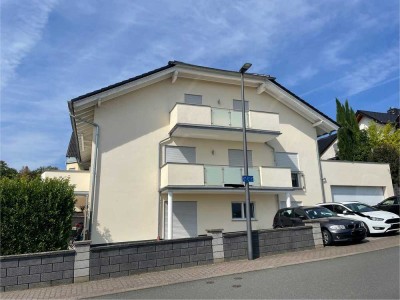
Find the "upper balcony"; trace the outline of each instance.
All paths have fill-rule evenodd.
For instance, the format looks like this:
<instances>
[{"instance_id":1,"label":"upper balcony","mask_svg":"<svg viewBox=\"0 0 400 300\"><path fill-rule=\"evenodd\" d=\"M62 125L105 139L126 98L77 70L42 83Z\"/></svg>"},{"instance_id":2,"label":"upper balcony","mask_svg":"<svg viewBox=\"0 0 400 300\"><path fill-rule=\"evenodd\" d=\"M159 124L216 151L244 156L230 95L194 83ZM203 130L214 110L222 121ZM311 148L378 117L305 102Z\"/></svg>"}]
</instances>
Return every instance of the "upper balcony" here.
<instances>
[{"instance_id":1,"label":"upper balcony","mask_svg":"<svg viewBox=\"0 0 400 300\"><path fill-rule=\"evenodd\" d=\"M242 132L242 112L228 109L217 108L201 105L193 105L181 103L177 103L170 113L170 135L174 137L185 137L222 140L237 141L242 141L243 137ZM275 138L280 134L279 127L279 114L275 113L256 111L246 111L247 137L248 142L265 142Z\"/></svg>"},{"instance_id":2,"label":"upper balcony","mask_svg":"<svg viewBox=\"0 0 400 300\"><path fill-rule=\"evenodd\" d=\"M161 178L160 189L171 188L179 188L183 189L188 188L193 189L197 189L223 188L235 186L239 186L243 184L242 179L244 172L244 167L236 167L212 165L168 163L161 168ZM292 185L291 172L291 168L269 167L249 167L249 175L253 176L255 182L249 183L253 188L265 190L289 190L293 189Z\"/></svg>"}]
</instances>

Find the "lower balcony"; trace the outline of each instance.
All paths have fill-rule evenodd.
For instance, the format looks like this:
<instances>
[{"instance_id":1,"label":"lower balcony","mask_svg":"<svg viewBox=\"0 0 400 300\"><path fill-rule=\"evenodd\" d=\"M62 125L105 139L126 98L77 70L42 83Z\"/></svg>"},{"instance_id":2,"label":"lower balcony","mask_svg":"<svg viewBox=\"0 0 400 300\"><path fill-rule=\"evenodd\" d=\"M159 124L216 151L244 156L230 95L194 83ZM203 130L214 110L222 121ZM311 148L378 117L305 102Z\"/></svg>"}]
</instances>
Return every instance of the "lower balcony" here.
<instances>
[{"instance_id":1,"label":"lower balcony","mask_svg":"<svg viewBox=\"0 0 400 300\"><path fill-rule=\"evenodd\" d=\"M163 189L175 187L193 189L232 188L243 186L242 178L244 171L244 167L237 167L210 165L192 164L167 163L161 169L161 177L160 188ZM273 190L292 189L292 185L291 172L290 168L268 167L250 167L248 174L253 177L254 181L249 184L254 189L268 189Z\"/></svg>"}]
</instances>

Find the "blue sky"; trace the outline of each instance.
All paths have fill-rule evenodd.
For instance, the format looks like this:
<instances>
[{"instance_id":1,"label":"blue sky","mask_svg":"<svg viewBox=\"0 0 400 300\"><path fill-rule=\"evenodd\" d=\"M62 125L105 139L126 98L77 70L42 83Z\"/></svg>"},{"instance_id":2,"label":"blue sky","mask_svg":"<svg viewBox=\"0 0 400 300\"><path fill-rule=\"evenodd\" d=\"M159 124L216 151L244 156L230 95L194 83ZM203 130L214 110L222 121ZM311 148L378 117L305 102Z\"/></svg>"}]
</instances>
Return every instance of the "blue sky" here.
<instances>
[{"instance_id":1,"label":"blue sky","mask_svg":"<svg viewBox=\"0 0 400 300\"><path fill-rule=\"evenodd\" d=\"M32 169L40 166L51 165L64 168L66 150L71 132L67 106L67 101L80 95L165 65L170 60L178 60L189 63L237 71L245 61L253 63L252 72L273 75L283 85L335 120L335 98L348 99L354 110L368 110L384 112L390 107L399 107L399 0L354 1L350 0L310 1L297 0L275 1L265 0L255 1L213 0L193 1L187 0L149 1L99 0L95 1L55 0L1 0L1 159L18 170L26 164Z\"/></svg>"}]
</instances>

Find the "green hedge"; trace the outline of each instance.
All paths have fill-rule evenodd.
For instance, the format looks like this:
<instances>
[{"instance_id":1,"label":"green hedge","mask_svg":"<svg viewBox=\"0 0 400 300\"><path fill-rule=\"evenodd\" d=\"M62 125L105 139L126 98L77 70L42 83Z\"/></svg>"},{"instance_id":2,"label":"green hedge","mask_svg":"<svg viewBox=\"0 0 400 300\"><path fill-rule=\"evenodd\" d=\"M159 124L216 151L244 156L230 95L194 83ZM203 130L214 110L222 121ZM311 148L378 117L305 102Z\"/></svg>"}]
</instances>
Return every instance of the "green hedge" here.
<instances>
[{"instance_id":1,"label":"green hedge","mask_svg":"<svg viewBox=\"0 0 400 300\"><path fill-rule=\"evenodd\" d=\"M41 180L40 178L31 180L24 178L17 178L13 179L5 178L0 178L0 202L1 208L0 231L0 251L1 255L8 255L41 252L67 249L71 228L72 217L74 209L74 191L73 186L69 184L68 180L60 179L51 179Z\"/></svg>"}]
</instances>

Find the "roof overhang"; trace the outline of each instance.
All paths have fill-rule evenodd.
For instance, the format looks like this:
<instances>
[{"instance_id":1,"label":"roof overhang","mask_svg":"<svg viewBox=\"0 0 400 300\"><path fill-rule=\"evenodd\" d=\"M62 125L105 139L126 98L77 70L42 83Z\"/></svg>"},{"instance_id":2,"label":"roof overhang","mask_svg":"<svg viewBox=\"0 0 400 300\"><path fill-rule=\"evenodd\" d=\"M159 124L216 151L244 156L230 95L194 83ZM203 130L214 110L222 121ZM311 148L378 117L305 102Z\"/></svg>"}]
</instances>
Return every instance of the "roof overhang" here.
<instances>
[{"instance_id":1,"label":"roof overhang","mask_svg":"<svg viewBox=\"0 0 400 300\"><path fill-rule=\"evenodd\" d=\"M91 152L93 136L93 127L83 121L94 122L94 112L96 106L101 106L104 102L135 91L163 80L170 79L172 84L181 78L200 80L241 86L241 75L239 72L224 70L192 65L174 61L164 67L111 86L90 93L71 100L68 103L71 116L71 124L76 136L76 140L79 150L79 161L83 163L90 163ZM333 121L308 105L304 103L290 93L273 82L276 78L266 75L246 73L244 80L244 86L256 88L259 94L264 92L272 96L282 103L300 114L310 122L316 128L318 136L338 129L339 126Z\"/></svg>"}]
</instances>

